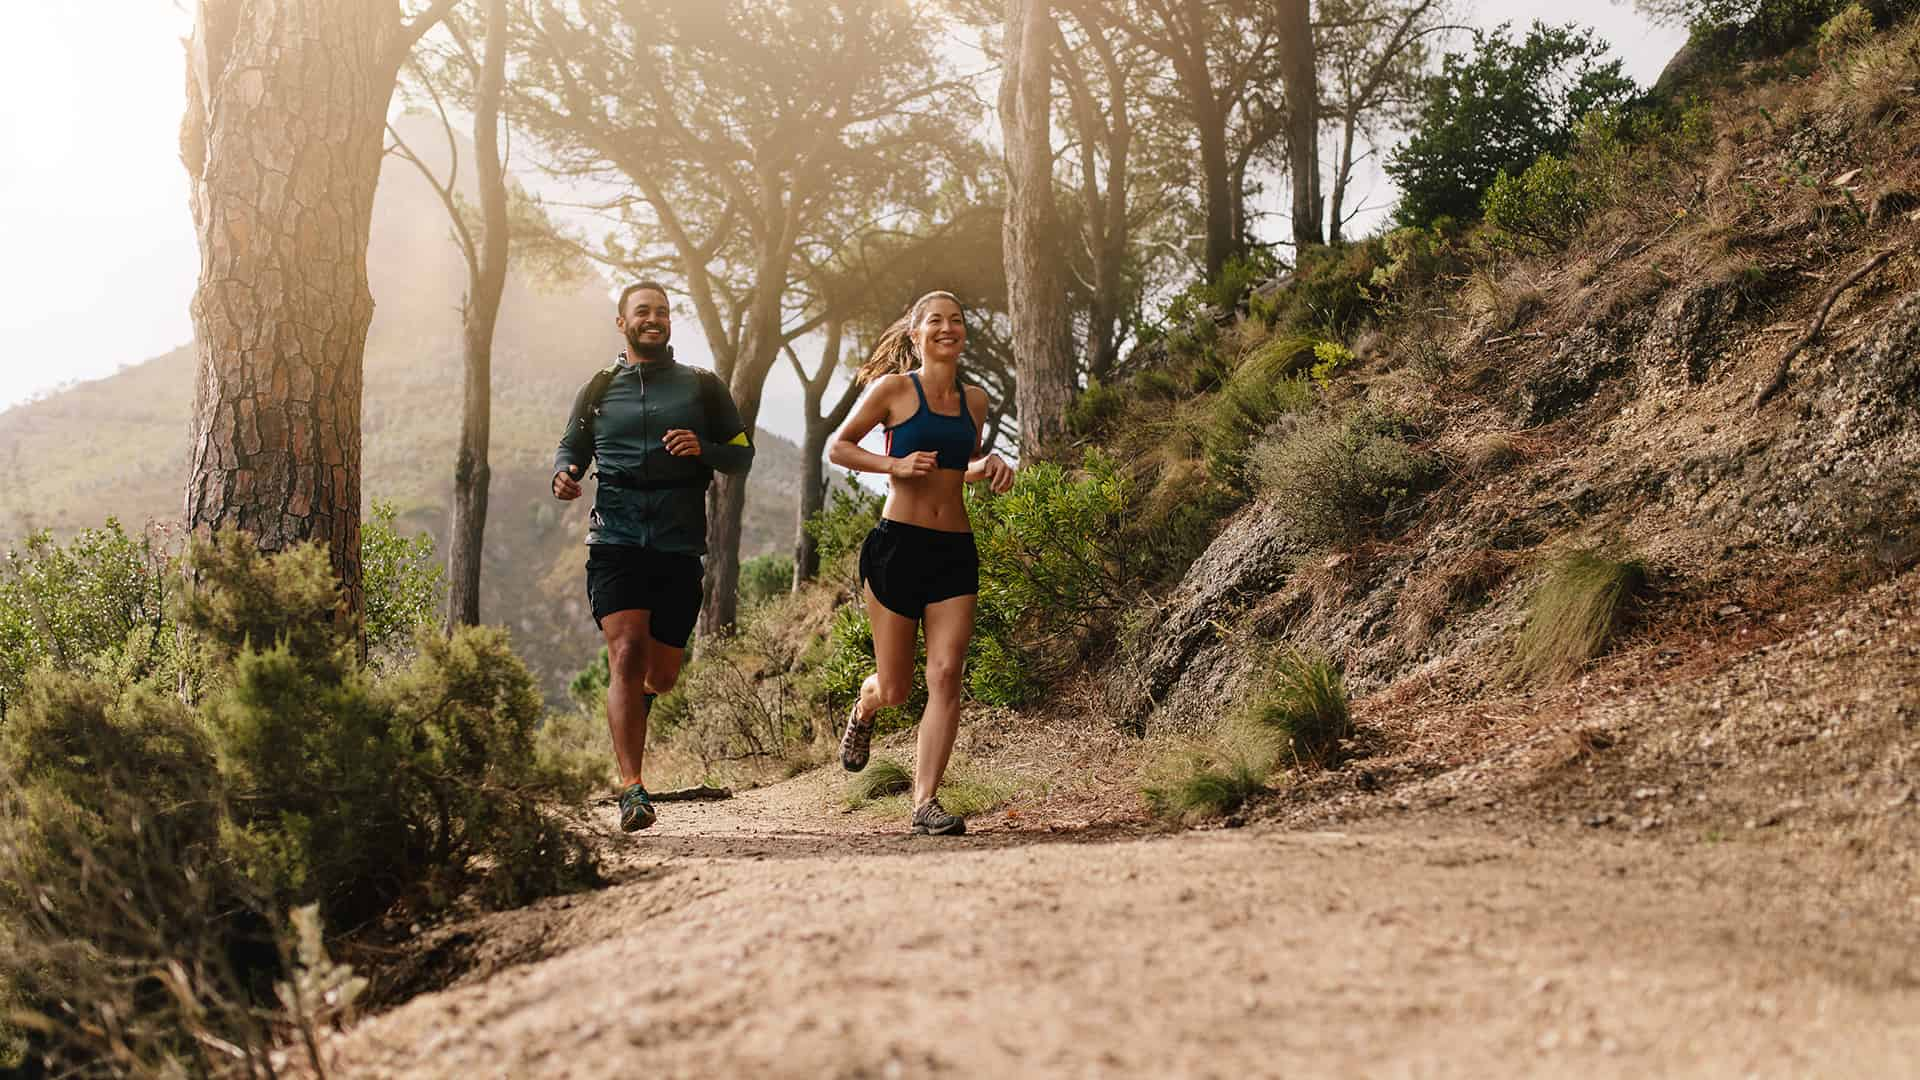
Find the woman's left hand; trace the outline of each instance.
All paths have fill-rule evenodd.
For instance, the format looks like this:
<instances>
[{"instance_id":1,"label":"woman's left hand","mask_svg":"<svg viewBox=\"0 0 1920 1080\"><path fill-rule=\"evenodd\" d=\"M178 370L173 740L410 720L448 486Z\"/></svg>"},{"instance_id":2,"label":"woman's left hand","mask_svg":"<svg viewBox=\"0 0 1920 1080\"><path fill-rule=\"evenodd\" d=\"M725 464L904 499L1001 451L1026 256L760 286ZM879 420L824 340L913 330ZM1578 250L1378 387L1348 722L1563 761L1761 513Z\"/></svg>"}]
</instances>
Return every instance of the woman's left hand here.
<instances>
[{"instance_id":1,"label":"woman's left hand","mask_svg":"<svg viewBox=\"0 0 1920 1080\"><path fill-rule=\"evenodd\" d=\"M1016 471L997 454L991 454L981 462L981 478L987 482L991 491L997 494L1006 492L1013 486Z\"/></svg>"}]
</instances>

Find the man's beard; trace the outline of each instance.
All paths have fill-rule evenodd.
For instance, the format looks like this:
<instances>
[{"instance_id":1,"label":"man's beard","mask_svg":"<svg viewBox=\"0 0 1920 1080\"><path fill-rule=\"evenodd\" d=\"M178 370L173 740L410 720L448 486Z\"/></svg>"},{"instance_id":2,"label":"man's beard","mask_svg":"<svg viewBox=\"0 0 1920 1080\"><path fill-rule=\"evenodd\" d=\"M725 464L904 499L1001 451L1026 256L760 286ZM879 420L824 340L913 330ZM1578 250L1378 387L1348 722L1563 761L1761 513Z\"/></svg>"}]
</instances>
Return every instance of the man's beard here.
<instances>
[{"instance_id":1,"label":"man's beard","mask_svg":"<svg viewBox=\"0 0 1920 1080\"><path fill-rule=\"evenodd\" d=\"M657 343L642 345L641 334L647 327L636 327L626 335L630 352L634 357L649 360L661 360L668 354L668 343L670 339L670 332L662 328L661 337Z\"/></svg>"}]
</instances>

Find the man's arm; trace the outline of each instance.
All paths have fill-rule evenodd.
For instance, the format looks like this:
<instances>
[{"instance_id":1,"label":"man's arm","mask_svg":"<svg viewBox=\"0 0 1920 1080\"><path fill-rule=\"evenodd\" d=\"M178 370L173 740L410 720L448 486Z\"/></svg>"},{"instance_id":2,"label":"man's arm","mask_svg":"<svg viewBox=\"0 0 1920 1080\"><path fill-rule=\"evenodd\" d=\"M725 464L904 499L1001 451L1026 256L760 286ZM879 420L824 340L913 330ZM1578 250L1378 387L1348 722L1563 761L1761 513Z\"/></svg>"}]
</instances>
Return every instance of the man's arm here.
<instances>
[{"instance_id":1,"label":"man's arm","mask_svg":"<svg viewBox=\"0 0 1920 1080\"><path fill-rule=\"evenodd\" d=\"M702 373L702 395L710 439L702 439L700 447L700 460L716 470L731 474L745 474L750 468L755 454L748 431L726 386L718 377Z\"/></svg>"},{"instance_id":2,"label":"man's arm","mask_svg":"<svg viewBox=\"0 0 1920 1080\"><path fill-rule=\"evenodd\" d=\"M550 483L564 476L575 483L583 477L594 456L590 398L593 384L591 380L576 394L567 425L557 447Z\"/></svg>"}]
</instances>

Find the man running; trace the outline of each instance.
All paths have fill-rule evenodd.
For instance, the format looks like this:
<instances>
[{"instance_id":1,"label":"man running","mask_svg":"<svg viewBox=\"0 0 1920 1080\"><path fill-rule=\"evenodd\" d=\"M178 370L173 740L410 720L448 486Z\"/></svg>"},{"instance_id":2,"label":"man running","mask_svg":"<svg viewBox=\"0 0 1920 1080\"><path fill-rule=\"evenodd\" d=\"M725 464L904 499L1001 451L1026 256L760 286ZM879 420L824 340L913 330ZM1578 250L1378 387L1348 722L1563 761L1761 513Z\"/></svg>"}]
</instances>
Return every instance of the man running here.
<instances>
[{"instance_id":1,"label":"man running","mask_svg":"<svg viewBox=\"0 0 1920 1080\"><path fill-rule=\"evenodd\" d=\"M670 344L670 305L665 287L645 280L627 287L618 301L616 323L629 348L578 392L555 458L552 493L565 502L580 497L585 469L597 459L597 489L588 532L587 590L593 615L607 643L610 677L606 711L623 787L618 806L621 829L632 832L652 825L657 815L642 781L649 709L656 695L674 687L702 600L702 559L706 549L706 494L714 469L740 475L750 468L754 452L744 424L724 383L711 372L676 364Z\"/></svg>"}]
</instances>

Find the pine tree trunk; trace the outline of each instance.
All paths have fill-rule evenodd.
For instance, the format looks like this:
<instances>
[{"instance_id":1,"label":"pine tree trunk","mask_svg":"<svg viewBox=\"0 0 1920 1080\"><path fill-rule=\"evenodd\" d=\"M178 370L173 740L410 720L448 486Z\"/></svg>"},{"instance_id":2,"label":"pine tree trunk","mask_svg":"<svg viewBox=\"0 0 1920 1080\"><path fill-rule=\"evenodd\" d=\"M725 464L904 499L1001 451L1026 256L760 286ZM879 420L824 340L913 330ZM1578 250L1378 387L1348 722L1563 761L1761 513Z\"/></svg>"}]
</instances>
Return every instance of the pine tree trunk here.
<instances>
[{"instance_id":1,"label":"pine tree trunk","mask_svg":"<svg viewBox=\"0 0 1920 1080\"><path fill-rule=\"evenodd\" d=\"M1009 197L1003 226L1005 245L1004 260L1017 365L1015 393L1023 461L1036 461L1058 454L1066 448L1065 416L1075 384L1071 329L1054 209L1050 131L1050 43L1053 37L1047 0L1007 0L1005 29L1007 69L1001 85L999 104L1009 176Z\"/></svg>"},{"instance_id":2,"label":"pine tree trunk","mask_svg":"<svg viewBox=\"0 0 1920 1080\"><path fill-rule=\"evenodd\" d=\"M491 347L507 273L508 219L506 180L499 152L499 117L507 43L505 0L487 0L485 55L475 98L474 140L483 226L476 259L469 263L469 285L464 317L465 384L463 422L456 460L449 556L448 629L480 622L480 583L490 480L489 449L490 437Z\"/></svg>"},{"instance_id":3,"label":"pine tree trunk","mask_svg":"<svg viewBox=\"0 0 1920 1080\"><path fill-rule=\"evenodd\" d=\"M802 584L817 577L819 569L818 543L806 527L807 523L824 506L826 478L824 448L831 429L825 424L816 425L810 417L802 448L801 473L793 559L794 563L793 587L796 592Z\"/></svg>"},{"instance_id":4,"label":"pine tree trunk","mask_svg":"<svg viewBox=\"0 0 1920 1080\"><path fill-rule=\"evenodd\" d=\"M188 108L180 133L202 263L191 311L195 330L196 386L185 515L196 534L237 527L270 552L313 541L326 546L341 587L340 620L358 634L364 625L360 546L362 363L373 304L367 281L366 256L386 111L410 37L393 0L292 0L271 4L202 0L188 50Z\"/></svg>"},{"instance_id":5,"label":"pine tree trunk","mask_svg":"<svg viewBox=\"0 0 1920 1080\"><path fill-rule=\"evenodd\" d=\"M1293 237L1297 254L1324 242L1318 150L1319 118L1315 63L1316 55L1307 0L1279 0L1277 10L1281 23L1279 58L1288 111L1287 133L1289 168L1292 175L1292 217Z\"/></svg>"}]
</instances>

